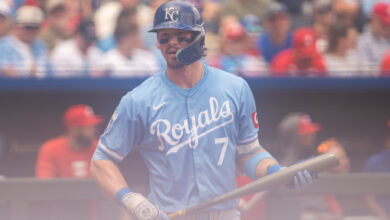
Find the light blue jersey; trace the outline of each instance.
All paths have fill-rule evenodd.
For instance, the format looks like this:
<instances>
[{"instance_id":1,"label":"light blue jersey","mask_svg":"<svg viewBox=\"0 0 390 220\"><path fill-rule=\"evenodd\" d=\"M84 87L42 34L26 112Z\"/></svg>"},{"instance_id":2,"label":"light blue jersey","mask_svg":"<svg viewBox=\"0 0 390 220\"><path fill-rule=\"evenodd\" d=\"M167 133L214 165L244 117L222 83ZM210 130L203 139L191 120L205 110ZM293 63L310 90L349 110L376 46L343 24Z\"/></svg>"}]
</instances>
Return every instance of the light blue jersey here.
<instances>
[{"instance_id":1,"label":"light blue jersey","mask_svg":"<svg viewBox=\"0 0 390 220\"><path fill-rule=\"evenodd\" d=\"M124 96L114 113L107 128L100 138L99 144L93 160L108 159L118 162L128 155L133 148L137 148L150 172L150 186L151 192L148 199L163 210L170 212L189 207L236 189L235 168L237 158L259 147L258 140L258 129L256 108L253 95L246 81L232 74L206 66L203 78L192 89L182 89L169 80L165 72L158 73ZM239 200L233 200L212 207L213 210L236 208Z\"/></svg>"}]
</instances>

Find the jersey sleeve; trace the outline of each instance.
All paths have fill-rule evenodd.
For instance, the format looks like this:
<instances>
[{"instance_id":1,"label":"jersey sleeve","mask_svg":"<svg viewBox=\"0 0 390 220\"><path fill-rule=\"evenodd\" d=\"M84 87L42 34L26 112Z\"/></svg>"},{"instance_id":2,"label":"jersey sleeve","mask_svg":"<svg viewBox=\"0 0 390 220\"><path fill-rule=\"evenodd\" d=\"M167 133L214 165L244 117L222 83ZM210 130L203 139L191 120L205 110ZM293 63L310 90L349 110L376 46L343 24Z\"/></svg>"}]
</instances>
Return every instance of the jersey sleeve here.
<instances>
[{"instance_id":1,"label":"jersey sleeve","mask_svg":"<svg viewBox=\"0 0 390 220\"><path fill-rule=\"evenodd\" d=\"M248 84L244 80L240 96L240 100L239 123L239 128L237 145L237 149L238 155L246 154L252 152L256 149L260 147L258 140L258 122L257 115L256 106L253 94Z\"/></svg>"},{"instance_id":2,"label":"jersey sleeve","mask_svg":"<svg viewBox=\"0 0 390 220\"><path fill-rule=\"evenodd\" d=\"M110 160L116 163L124 159L129 153L141 140L144 135L144 128L142 124L142 120L138 113L136 109L137 104L135 103L130 94L130 93L122 98L120 103L113 114L112 117L103 134L100 136L97 148L93 156L92 160Z\"/></svg>"}]
</instances>

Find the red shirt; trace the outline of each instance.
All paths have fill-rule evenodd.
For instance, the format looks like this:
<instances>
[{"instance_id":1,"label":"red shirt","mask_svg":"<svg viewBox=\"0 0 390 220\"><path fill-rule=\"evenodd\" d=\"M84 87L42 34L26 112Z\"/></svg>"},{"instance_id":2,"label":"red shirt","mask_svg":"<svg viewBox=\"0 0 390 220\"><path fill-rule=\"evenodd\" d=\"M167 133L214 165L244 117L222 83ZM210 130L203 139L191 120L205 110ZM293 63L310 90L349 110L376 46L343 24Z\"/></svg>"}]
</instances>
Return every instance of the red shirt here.
<instances>
[{"instance_id":1,"label":"red shirt","mask_svg":"<svg viewBox=\"0 0 390 220\"><path fill-rule=\"evenodd\" d=\"M381 65L381 76L390 76L390 51L389 51L384 55Z\"/></svg>"},{"instance_id":2,"label":"red shirt","mask_svg":"<svg viewBox=\"0 0 390 220\"><path fill-rule=\"evenodd\" d=\"M315 53L311 56L312 60L308 66L308 67L304 69L299 67L297 63L297 60L294 49L288 49L279 53L274 59L271 65L272 73L273 76L326 76L326 69L322 55L318 53Z\"/></svg>"},{"instance_id":3,"label":"red shirt","mask_svg":"<svg viewBox=\"0 0 390 220\"><path fill-rule=\"evenodd\" d=\"M90 176L89 170L90 166L90 162L97 145L97 140L95 140L91 146L85 149L75 150L70 147L67 140L67 139L64 135L59 137L55 138L48 141L43 144L39 152L37 161L36 166L36 176L40 178L64 177L69 178L84 178Z\"/></svg>"},{"instance_id":4,"label":"red shirt","mask_svg":"<svg viewBox=\"0 0 390 220\"><path fill-rule=\"evenodd\" d=\"M267 214L266 211L266 198L262 198L243 216L242 215L242 220L259 220L266 219ZM246 176L241 176L243 177L236 177L237 186L238 188L244 186L249 183L254 182L250 178ZM254 194L240 198L247 202L251 201L249 200L255 195Z\"/></svg>"}]
</instances>

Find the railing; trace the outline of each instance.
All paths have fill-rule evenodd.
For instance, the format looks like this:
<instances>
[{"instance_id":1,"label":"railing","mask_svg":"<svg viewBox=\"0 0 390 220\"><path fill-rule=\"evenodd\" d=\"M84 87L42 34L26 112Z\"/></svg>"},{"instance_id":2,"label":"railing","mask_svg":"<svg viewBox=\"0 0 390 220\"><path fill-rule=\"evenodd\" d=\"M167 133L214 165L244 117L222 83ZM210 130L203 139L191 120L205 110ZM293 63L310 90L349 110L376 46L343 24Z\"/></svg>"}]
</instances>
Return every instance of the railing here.
<instances>
[{"instance_id":1,"label":"railing","mask_svg":"<svg viewBox=\"0 0 390 220\"><path fill-rule=\"evenodd\" d=\"M256 78L245 78L254 91L295 90L352 90L367 90L390 89L390 77L374 78L363 77L345 78L329 78L301 77L258 77ZM54 91L88 91L92 90L96 91L119 90L129 90L140 84L146 78L46 78L38 79L34 78L22 79L0 78L0 91Z\"/></svg>"},{"instance_id":2,"label":"railing","mask_svg":"<svg viewBox=\"0 0 390 220\"><path fill-rule=\"evenodd\" d=\"M107 219L114 220L119 218L119 208L112 202L107 200L92 180L78 179L57 179L43 180L28 178L12 178L0 180L0 219L9 220L49 220L54 219L58 220L67 219L90 219L91 210L90 208L92 203L99 209L99 213L95 219ZM364 201L361 199L364 195L372 193L382 195L386 194L390 196L390 174L352 173L354 174L332 175L320 175L320 179L315 182L312 186L300 191L281 189L270 192L267 197L268 206L267 211L269 219L275 220L286 219L290 220L299 219L299 201L304 196L319 196L331 194L342 197L354 198L354 203L349 205L354 206L355 213L351 212L346 214L353 215L362 215L361 207L366 208Z\"/></svg>"}]
</instances>

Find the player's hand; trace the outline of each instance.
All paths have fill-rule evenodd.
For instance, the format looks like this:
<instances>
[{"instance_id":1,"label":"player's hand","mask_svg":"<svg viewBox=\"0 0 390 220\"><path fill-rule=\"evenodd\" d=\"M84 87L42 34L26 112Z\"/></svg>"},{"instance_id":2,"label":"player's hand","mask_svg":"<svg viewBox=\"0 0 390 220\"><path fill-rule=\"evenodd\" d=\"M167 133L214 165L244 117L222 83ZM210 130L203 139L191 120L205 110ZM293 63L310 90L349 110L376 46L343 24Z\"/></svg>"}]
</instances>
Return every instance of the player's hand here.
<instances>
[{"instance_id":1,"label":"player's hand","mask_svg":"<svg viewBox=\"0 0 390 220\"><path fill-rule=\"evenodd\" d=\"M299 171L295 177L294 175L294 181L293 179L294 185L294 189L300 189L305 187L313 183L314 179L317 179L318 177L319 176L315 173L310 173L309 171L305 170L301 171Z\"/></svg>"},{"instance_id":2,"label":"player's hand","mask_svg":"<svg viewBox=\"0 0 390 220\"><path fill-rule=\"evenodd\" d=\"M130 193L125 196L124 196L122 200L123 204L128 211L134 216L135 216L137 220L157 220L162 219L164 218L160 218L160 212L158 207L153 204L140 194L138 193Z\"/></svg>"}]
</instances>

